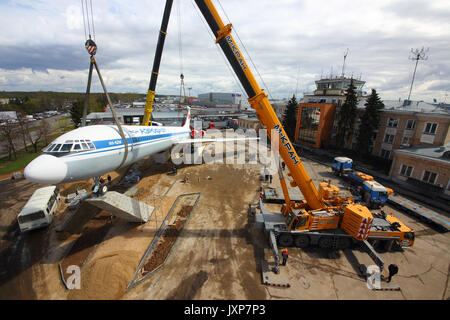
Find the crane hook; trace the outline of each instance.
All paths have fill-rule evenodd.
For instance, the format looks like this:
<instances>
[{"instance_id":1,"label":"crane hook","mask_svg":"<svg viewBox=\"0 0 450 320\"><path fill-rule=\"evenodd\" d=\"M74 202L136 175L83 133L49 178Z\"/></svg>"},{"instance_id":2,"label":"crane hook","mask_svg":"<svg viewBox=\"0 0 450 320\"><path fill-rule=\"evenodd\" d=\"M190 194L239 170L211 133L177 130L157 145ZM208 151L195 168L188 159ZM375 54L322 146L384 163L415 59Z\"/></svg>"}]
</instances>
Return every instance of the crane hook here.
<instances>
[{"instance_id":1,"label":"crane hook","mask_svg":"<svg viewBox=\"0 0 450 320\"><path fill-rule=\"evenodd\" d=\"M93 56L95 55L97 50L97 46L95 42L91 39L90 38L86 41L85 46L85 47L88 52L91 56Z\"/></svg>"}]
</instances>

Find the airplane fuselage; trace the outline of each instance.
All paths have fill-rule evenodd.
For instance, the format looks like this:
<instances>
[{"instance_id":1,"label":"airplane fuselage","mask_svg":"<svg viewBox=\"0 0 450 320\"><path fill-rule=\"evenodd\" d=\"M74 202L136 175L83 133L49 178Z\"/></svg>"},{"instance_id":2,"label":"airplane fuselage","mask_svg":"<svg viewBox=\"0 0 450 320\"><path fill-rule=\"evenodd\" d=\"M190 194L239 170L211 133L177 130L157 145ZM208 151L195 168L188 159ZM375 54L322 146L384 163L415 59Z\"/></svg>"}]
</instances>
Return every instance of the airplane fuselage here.
<instances>
[{"instance_id":1,"label":"airplane fuselage","mask_svg":"<svg viewBox=\"0 0 450 320\"><path fill-rule=\"evenodd\" d=\"M52 183L52 184L82 180L103 175L114 170L118 169L124 157L125 146L116 125L93 125L76 129L62 135L56 139L35 159L25 168L24 174L27 179L41 183ZM189 138L190 130L188 126L178 127L150 126L122 126L128 145L128 154L122 167L132 164L146 157L169 149L178 142Z\"/></svg>"}]
</instances>

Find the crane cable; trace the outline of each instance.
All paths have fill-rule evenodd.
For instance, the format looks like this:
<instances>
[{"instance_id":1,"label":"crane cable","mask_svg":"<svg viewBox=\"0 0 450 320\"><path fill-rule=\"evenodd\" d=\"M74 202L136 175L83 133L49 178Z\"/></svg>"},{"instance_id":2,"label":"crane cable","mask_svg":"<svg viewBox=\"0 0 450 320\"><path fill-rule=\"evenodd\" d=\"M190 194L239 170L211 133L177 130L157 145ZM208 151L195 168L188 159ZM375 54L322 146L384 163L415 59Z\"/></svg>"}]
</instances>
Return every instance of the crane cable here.
<instances>
[{"instance_id":1,"label":"crane cable","mask_svg":"<svg viewBox=\"0 0 450 320\"><path fill-rule=\"evenodd\" d=\"M84 7L83 0L79 0L81 1L82 9L83 23L85 38L85 40L87 40L86 25L85 16L85 12Z\"/></svg>"},{"instance_id":2,"label":"crane cable","mask_svg":"<svg viewBox=\"0 0 450 320\"><path fill-rule=\"evenodd\" d=\"M120 164L117 169L121 167L126 162L128 154L128 143L122 127L118 118L102 77L97 63L94 57L97 50L97 46L95 42L91 39L91 35L95 37L94 17L93 15L92 0L89 0L90 4L90 18L89 15L89 8L87 0L81 0L83 15L83 20L85 36L87 40L85 44L86 49L90 55L90 66L89 70L88 83L86 93L85 103L83 112L83 116L82 125L84 126L86 121L86 117L89 101L90 88L91 84L92 72L94 66L96 70L107 100L107 103L110 107L113 117L122 140L124 144L124 155ZM92 35L91 33L91 23L92 24ZM90 36L87 39L87 33ZM92 19L90 24L89 19ZM86 28L86 23L87 25L87 31Z\"/></svg>"},{"instance_id":3,"label":"crane cable","mask_svg":"<svg viewBox=\"0 0 450 320\"><path fill-rule=\"evenodd\" d=\"M236 75L228 61L225 55L218 45L215 46L215 47L224 61L226 66L227 66L230 73L235 82L236 86L241 92L243 96L247 95L245 91L239 81ZM215 43L216 38L209 27L208 26L205 21L204 18L199 10L198 6L194 4L193 0L191 0L191 3L200 20L200 22L201 20L206 31L211 37Z\"/></svg>"},{"instance_id":4,"label":"crane cable","mask_svg":"<svg viewBox=\"0 0 450 320\"><path fill-rule=\"evenodd\" d=\"M268 94L271 100L272 99L273 101L273 98L268 87L265 83L256 65L252 59L243 42L240 38L238 34L237 29L235 25L233 25L233 29L241 45L244 49L249 59L257 73L262 83L266 89ZM227 14L220 1L221 0L217 0L224 14L228 21L228 23L232 23L231 22Z\"/></svg>"},{"instance_id":5,"label":"crane cable","mask_svg":"<svg viewBox=\"0 0 450 320\"><path fill-rule=\"evenodd\" d=\"M183 74L183 60L182 45L181 26L181 1L179 0L177 2L177 14L178 32L178 40L179 50L180 68L180 74Z\"/></svg>"},{"instance_id":6,"label":"crane cable","mask_svg":"<svg viewBox=\"0 0 450 320\"><path fill-rule=\"evenodd\" d=\"M92 6L92 0L90 0L91 11L92 23L92 27L93 31L94 41L96 41L95 37L95 33L94 20Z\"/></svg>"},{"instance_id":7,"label":"crane cable","mask_svg":"<svg viewBox=\"0 0 450 320\"><path fill-rule=\"evenodd\" d=\"M89 37L90 40L92 35L93 37L95 42L95 33L94 18L93 13L92 0L89 0L89 5L87 0L80 0L81 2L82 8L83 22L85 37L86 41ZM92 25L92 34L91 31L91 23ZM90 6L90 14L89 12L89 8Z\"/></svg>"},{"instance_id":8,"label":"crane cable","mask_svg":"<svg viewBox=\"0 0 450 320\"><path fill-rule=\"evenodd\" d=\"M186 96L184 83L183 64L182 40L181 29L181 0L177 0L177 12L178 32L178 41L179 51L180 71L180 99L179 104L181 107L181 99L183 96L183 101L187 100L186 99Z\"/></svg>"}]
</instances>

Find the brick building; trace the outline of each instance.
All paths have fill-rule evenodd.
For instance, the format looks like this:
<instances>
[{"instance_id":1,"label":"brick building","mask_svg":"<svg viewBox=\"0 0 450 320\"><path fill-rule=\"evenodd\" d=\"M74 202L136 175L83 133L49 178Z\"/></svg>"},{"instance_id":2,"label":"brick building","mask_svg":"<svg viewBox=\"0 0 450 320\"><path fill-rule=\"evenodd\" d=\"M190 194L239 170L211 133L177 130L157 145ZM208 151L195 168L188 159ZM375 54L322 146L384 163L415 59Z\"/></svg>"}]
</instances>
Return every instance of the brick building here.
<instances>
[{"instance_id":1,"label":"brick building","mask_svg":"<svg viewBox=\"0 0 450 320\"><path fill-rule=\"evenodd\" d=\"M450 142L443 146L417 146L405 149L398 149L394 151L393 162L390 171L390 175L393 181L405 185L407 184L409 188L421 193L425 193L429 195L439 196L444 198L450 200Z\"/></svg>"},{"instance_id":2,"label":"brick building","mask_svg":"<svg viewBox=\"0 0 450 320\"><path fill-rule=\"evenodd\" d=\"M262 128L262 127L258 119L256 118L241 117L239 118L238 119L238 128L243 129L252 129L256 131L257 131Z\"/></svg>"},{"instance_id":3,"label":"brick building","mask_svg":"<svg viewBox=\"0 0 450 320\"><path fill-rule=\"evenodd\" d=\"M286 104L272 104L272 107L278 118L281 122L283 121L283 117L287 106Z\"/></svg>"},{"instance_id":4,"label":"brick building","mask_svg":"<svg viewBox=\"0 0 450 320\"><path fill-rule=\"evenodd\" d=\"M387 159L392 159L394 150L405 148L412 146L440 146L450 142L450 114L447 110L422 102L414 102L405 107L402 102L384 101L385 105L385 109L381 112L380 125L374 142L372 154Z\"/></svg>"}]
</instances>

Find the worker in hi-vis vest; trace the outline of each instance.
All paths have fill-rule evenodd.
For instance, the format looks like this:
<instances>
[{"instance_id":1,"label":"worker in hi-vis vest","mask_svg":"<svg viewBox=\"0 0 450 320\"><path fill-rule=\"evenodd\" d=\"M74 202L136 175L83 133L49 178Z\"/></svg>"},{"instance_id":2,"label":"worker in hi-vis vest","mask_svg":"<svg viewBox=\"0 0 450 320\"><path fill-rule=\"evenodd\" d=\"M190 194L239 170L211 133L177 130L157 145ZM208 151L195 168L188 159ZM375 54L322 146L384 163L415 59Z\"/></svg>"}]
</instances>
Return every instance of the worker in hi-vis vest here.
<instances>
[{"instance_id":1,"label":"worker in hi-vis vest","mask_svg":"<svg viewBox=\"0 0 450 320\"><path fill-rule=\"evenodd\" d=\"M285 266L288 258L288 252L287 248L283 248L285 249L282 252L282 256L283 260L282 265Z\"/></svg>"}]
</instances>

